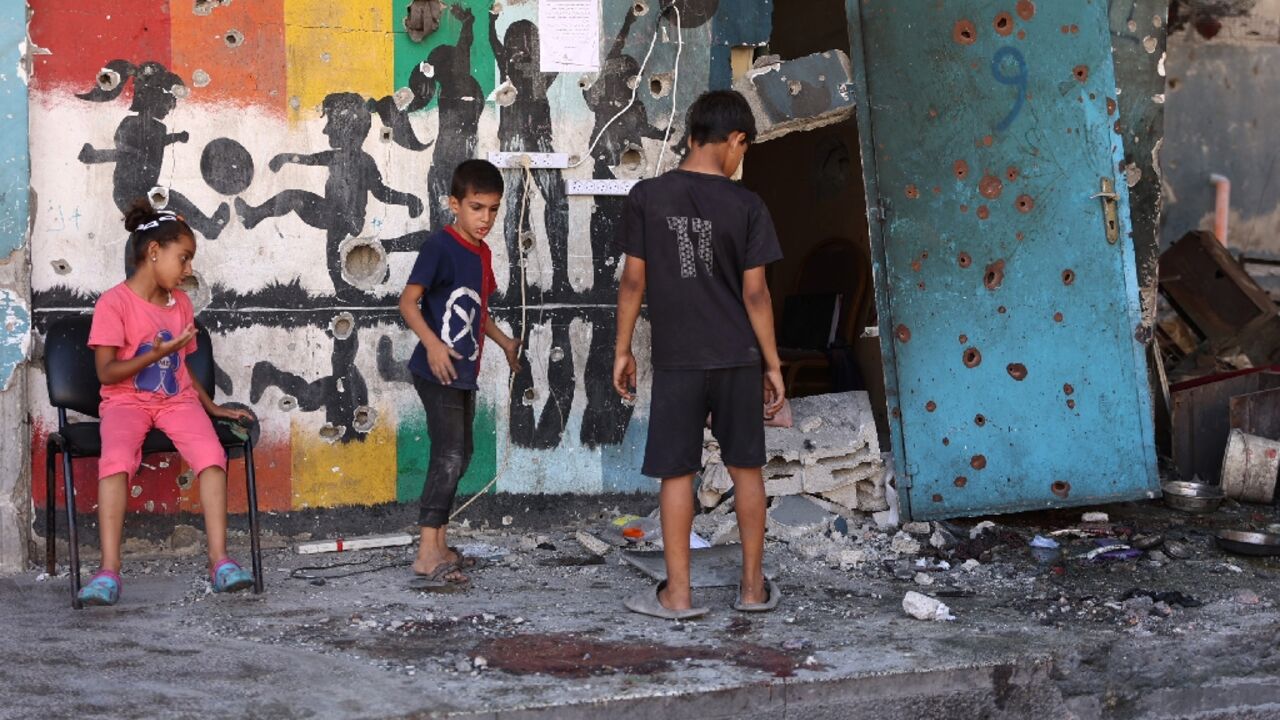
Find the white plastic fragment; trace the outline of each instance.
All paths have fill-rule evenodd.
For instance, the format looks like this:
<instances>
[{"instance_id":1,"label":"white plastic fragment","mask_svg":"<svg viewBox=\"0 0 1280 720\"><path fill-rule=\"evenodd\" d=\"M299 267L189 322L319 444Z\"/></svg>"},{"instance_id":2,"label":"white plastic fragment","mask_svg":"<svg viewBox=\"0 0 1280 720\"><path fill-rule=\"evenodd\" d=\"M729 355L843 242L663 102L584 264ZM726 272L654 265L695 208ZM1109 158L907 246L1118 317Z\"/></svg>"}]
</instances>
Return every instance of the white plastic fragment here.
<instances>
[{"instance_id":1,"label":"white plastic fragment","mask_svg":"<svg viewBox=\"0 0 1280 720\"><path fill-rule=\"evenodd\" d=\"M982 535L987 530L995 527L995 523L991 521L983 521L974 526L970 531L970 540L975 539Z\"/></svg>"}]
</instances>

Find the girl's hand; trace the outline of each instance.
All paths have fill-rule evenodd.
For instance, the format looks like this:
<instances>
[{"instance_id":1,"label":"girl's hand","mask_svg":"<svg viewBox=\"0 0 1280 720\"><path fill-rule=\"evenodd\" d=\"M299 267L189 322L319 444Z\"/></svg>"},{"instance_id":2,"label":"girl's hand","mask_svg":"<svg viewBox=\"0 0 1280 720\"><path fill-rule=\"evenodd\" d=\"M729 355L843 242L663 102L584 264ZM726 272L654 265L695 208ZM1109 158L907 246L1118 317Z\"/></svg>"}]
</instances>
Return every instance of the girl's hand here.
<instances>
[{"instance_id":1,"label":"girl's hand","mask_svg":"<svg viewBox=\"0 0 1280 720\"><path fill-rule=\"evenodd\" d=\"M214 404L210 409L208 414L212 417L234 421L244 420L252 423L255 419L254 415L250 412L243 409Z\"/></svg>"},{"instance_id":2,"label":"girl's hand","mask_svg":"<svg viewBox=\"0 0 1280 720\"><path fill-rule=\"evenodd\" d=\"M197 332L193 324L189 324L179 336L169 341L164 341L162 337L158 334L153 340L153 350L160 359L169 355L180 350L188 344L195 338Z\"/></svg>"},{"instance_id":3,"label":"girl's hand","mask_svg":"<svg viewBox=\"0 0 1280 720\"><path fill-rule=\"evenodd\" d=\"M512 372L519 372L521 368L521 364L519 356L522 345L521 341L513 338L508 342L503 344L502 348L506 356L509 365Z\"/></svg>"}]
</instances>

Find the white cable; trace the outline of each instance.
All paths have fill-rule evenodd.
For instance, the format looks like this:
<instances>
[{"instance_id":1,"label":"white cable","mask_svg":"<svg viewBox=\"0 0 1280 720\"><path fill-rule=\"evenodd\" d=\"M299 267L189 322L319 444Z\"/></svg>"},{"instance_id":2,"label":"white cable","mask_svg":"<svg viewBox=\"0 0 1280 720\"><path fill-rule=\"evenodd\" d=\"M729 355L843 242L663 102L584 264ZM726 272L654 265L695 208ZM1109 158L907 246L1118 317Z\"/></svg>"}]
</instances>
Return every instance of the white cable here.
<instances>
[{"instance_id":1,"label":"white cable","mask_svg":"<svg viewBox=\"0 0 1280 720\"><path fill-rule=\"evenodd\" d=\"M661 150L653 173L655 177L661 172L663 159L668 146L670 134L674 123L677 108L679 68L681 53L683 44L680 14L679 8L674 4L669 8L675 12L677 37L677 48L673 74L671 111L667 128L665 132Z\"/></svg>"},{"instance_id":2,"label":"white cable","mask_svg":"<svg viewBox=\"0 0 1280 720\"><path fill-rule=\"evenodd\" d=\"M580 156L578 162L568 165L570 169L582 164L588 159L605 132L613 123L630 109L635 103L643 75L645 69L655 46L661 19L659 15L648 49L635 78L630 100L626 106L616 114L604 125L590 144L586 152Z\"/></svg>"}]
</instances>

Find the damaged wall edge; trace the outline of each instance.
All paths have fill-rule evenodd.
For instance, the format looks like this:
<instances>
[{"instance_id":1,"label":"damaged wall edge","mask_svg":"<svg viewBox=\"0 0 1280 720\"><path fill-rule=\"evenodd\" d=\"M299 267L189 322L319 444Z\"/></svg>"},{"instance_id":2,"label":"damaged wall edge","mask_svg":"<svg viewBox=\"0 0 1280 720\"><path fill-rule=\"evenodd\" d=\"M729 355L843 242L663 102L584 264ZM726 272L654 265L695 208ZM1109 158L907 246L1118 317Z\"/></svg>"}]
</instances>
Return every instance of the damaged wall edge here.
<instances>
[{"instance_id":1,"label":"damaged wall edge","mask_svg":"<svg viewBox=\"0 0 1280 720\"><path fill-rule=\"evenodd\" d=\"M29 552L31 499L27 373L20 370L30 356L31 328L28 241L30 230L30 203L27 82L29 75L27 27L28 9L25 2L6 0L0 5L0 67L12 68L15 72L0 72L0 428L7 429L0 433L0 485L0 574L24 570Z\"/></svg>"}]
</instances>

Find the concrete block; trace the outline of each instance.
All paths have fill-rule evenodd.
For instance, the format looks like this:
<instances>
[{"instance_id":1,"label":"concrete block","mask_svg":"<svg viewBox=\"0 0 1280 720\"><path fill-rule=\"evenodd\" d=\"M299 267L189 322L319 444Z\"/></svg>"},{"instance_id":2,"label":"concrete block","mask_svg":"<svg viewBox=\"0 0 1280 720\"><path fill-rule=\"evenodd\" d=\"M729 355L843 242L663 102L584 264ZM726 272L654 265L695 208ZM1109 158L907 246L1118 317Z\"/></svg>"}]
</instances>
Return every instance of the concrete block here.
<instances>
[{"instance_id":1,"label":"concrete block","mask_svg":"<svg viewBox=\"0 0 1280 720\"><path fill-rule=\"evenodd\" d=\"M842 507L852 510L856 510L860 509L857 503L857 492L855 486L847 486L821 493L820 496Z\"/></svg>"},{"instance_id":2,"label":"concrete block","mask_svg":"<svg viewBox=\"0 0 1280 720\"><path fill-rule=\"evenodd\" d=\"M766 466L765 475L765 485L766 495L770 497L797 495L803 492L803 480L802 469L796 463L783 465L773 470Z\"/></svg>"},{"instance_id":3,"label":"concrete block","mask_svg":"<svg viewBox=\"0 0 1280 720\"><path fill-rule=\"evenodd\" d=\"M878 453L872 454L865 448L851 456L835 458L824 458L804 467L804 491L813 494L825 492L856 483L863 480L876 479L882 474L883 468L880 463Z\"/></svg>"}]
</instances>

